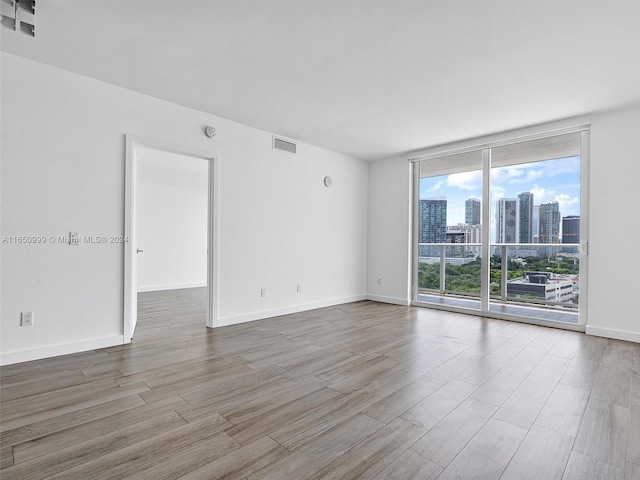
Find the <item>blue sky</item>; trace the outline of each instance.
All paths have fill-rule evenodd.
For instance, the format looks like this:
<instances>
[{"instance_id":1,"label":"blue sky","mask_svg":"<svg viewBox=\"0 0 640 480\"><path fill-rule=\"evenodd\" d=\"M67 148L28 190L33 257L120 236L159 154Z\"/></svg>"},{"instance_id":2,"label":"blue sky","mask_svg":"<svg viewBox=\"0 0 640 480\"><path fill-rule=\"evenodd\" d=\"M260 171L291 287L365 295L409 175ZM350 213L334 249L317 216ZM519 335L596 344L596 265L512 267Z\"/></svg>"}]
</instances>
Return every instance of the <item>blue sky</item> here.
<instances>
[{"instance_id":1,"label":"blue sky","mask_svg":"<svg viewBox=\"0 0 640 480\"><path fill-rule=\"evenodd\" d=\"M536 162L492 169L491 176L491 216L493 221L496 200L503 198L516 198L519 193L529 192L534 194L534 206L554 200L559 202L561 216L580 215L580 157L569 157L567 158ZM447 225L454 225L465 222L465 200L472 197L480 199L482 195L481 182L482 184L481 171L475 171L420 179L420 199L443 197L447 198Z\"/></svg>"}]
</instances>

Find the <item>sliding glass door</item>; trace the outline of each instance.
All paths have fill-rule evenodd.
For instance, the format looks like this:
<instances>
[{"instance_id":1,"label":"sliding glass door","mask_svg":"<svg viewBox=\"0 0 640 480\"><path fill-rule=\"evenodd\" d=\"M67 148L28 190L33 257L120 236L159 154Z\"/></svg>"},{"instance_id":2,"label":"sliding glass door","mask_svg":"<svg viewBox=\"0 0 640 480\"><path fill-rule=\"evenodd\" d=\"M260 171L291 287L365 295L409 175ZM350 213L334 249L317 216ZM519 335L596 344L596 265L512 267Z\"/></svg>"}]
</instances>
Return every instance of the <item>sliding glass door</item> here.
<instances>
[{"instance_id":1,"label":"sliding glass door","mask_svg":"<svg viewBox=\"0 0 640 480\"><path fill-rule=\"evenodd\" d=\"M461 154L439 157L430 161L428 168L421 168L421 163L416 164L419 171L417 209L417 301L464 306L477 309L481 293L481 238L482 224L481 217L482 195L482 151L474 151Z\"/></svg>"},{"instance_id":2,"label":"sliding glass door","mask_svg":"<svg viewBox=\"0 0 640 480\"><path fill-rule=\"evenodd\" d=\"M540 323L557 322L580 325L580 299L586 280L586 264L583 260L587 229L583 201L586 179L583 154L588 144L588 130L572 132L485 146L452 154L435 154L414 158L414 277L413 300L415 304L475 312L501 318L525 319Z\"/></svg>"}]
</instances>

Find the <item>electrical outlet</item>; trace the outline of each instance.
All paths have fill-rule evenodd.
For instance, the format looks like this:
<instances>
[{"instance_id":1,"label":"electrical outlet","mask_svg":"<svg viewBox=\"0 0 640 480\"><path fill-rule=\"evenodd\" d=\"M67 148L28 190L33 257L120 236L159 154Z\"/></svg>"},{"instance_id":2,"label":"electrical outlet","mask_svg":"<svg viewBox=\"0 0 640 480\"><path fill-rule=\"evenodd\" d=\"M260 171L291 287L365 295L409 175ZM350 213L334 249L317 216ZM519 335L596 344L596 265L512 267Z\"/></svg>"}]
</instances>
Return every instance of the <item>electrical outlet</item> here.
<instances>
[{"instance_id":1,"label":"electrical outlet","mask_svg":"<svg viewBox=\"0 0 640 480\"><path fill-rule=\"evenodd\" d=\"M297 284L297 293L302 293L302 286L301 284Z\"/></svg>"},{"instance_id":2,"label":"electrical outlet","mask_svg":"<svg viewBox=\"0 0 640 480\"><path fill-rule=\"evenodd\" d=\"M261 288L261 297L264 297L262 298L266 297L266 288Z\"/></svg>"},{"instance_id":3,"label":"electrical outlet","mask_svg":"<svg viewBox=\"0 0 640 480\"><path fill-rule=\"evenodd\" d=\"M377 279L377 284L380 285L382 284L382 279L380 278Z\"/></svg>"},{"instance_id":4,"label":"electrical outlet","mask_svg":"<svg viewBox=\"0 0 640 480\"><path fill-rule=\"evenodd\" d=\"M20 325L23 326L31 326L33 325L34 317L34 312L22 312L21 315L21 321Z\"/></svg>"}]
</instances>

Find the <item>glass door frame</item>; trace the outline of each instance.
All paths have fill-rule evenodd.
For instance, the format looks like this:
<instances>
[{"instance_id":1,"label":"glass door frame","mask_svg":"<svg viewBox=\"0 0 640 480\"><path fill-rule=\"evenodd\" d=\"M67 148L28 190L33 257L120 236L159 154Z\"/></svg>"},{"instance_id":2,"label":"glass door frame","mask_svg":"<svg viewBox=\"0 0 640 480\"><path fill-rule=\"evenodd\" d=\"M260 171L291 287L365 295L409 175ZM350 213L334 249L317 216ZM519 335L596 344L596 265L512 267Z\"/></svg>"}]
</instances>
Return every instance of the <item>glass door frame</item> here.
<instances>
[{"instance_id":1,"label":"glass door frame","mask_svg":"<svg viewBox=\"0 0 640 480\"><path fill-rule=\"evenodd\" d=\"M588 201L589 177L590 120L588 116L575 118L455 143L431 148L415 152L407 157L412 164L412 222L411 305L488 317L580 331L584 331L588 321L588 273L589 205ZM579 316L577 324L490 311L490 267L491 229L487 226L491 224L490 192L491 152L493 148L562 135L571 133L580 133L580 238L579 249L580 259ZM420 162L473 151L482 151L482 165L481 234L481 277L480 310L475 309L418 301L419 244L418 209L420 197Z\"/></svg>"}]
</instances>

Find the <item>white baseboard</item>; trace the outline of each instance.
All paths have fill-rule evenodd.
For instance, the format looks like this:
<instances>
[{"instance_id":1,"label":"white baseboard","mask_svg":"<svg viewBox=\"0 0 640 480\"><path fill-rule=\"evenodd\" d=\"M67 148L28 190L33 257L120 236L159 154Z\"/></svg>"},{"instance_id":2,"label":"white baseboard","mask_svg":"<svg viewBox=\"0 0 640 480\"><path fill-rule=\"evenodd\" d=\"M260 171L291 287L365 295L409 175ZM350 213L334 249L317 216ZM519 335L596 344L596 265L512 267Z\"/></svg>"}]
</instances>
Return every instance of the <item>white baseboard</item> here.
<instances>
[{"instance_id":1,"label":"white baseboard","mask_svg":"<svg viewBox=\"0 0 640 480\"><path fill-rule=\"evenodd\" d=\"M215 327L232 325L268 318L311 310L331 306L365 300L367 299L366 295L358 295L333 299L281 308L227 317L218 318L215 323Z\"/></svg>"},{"instance_id":2,"label":"white baseboard","mask_svg":"<svg viewBox=\"0 0 640 480\"><path fill-rule=\"evenodd\" d=\"M11 352L5 352L0 355L0 365L7 365L63 355L83 352L113 346L124 344L124 337L121 335L113 336L88 340L65 344L55 345Z\"/></svg>"},{"instance_id":3,"label":"white baseboard","mask_svg":"<svg viewBox=\"0 0 640 480\"><path fill-rule=\"evenodd\" d=\"M158 285L146 286L142 286L137 288L137 292L141 293L146 292L183 289L190 288L203 287L207 286L206 280L205 282L200 282L181 284Z\"/></svg>"},{"instance_id":4,"label":"white baseboard","mask_svg":"<svg viewBox=\"0 0 640 480\"><path fill-rule=\"evenodd\" d=\"M373 301L393 304L405 306L409 306L411 303L410 299L406 299L391 297L381 296L368 294L366 299Z\"/></svg>"},{"instance_id":5,"label":"white baseboard","mask_svg":"<svg viewBox=\"0 0 640 480\"><path fill-rule=\"evenodd\" d=\"M586 334L603 337L633 342L640 343L640 333L636 332L605 328L599 327L595 327L587 325L586 328Z\"/></svg>"}]
</instances>

